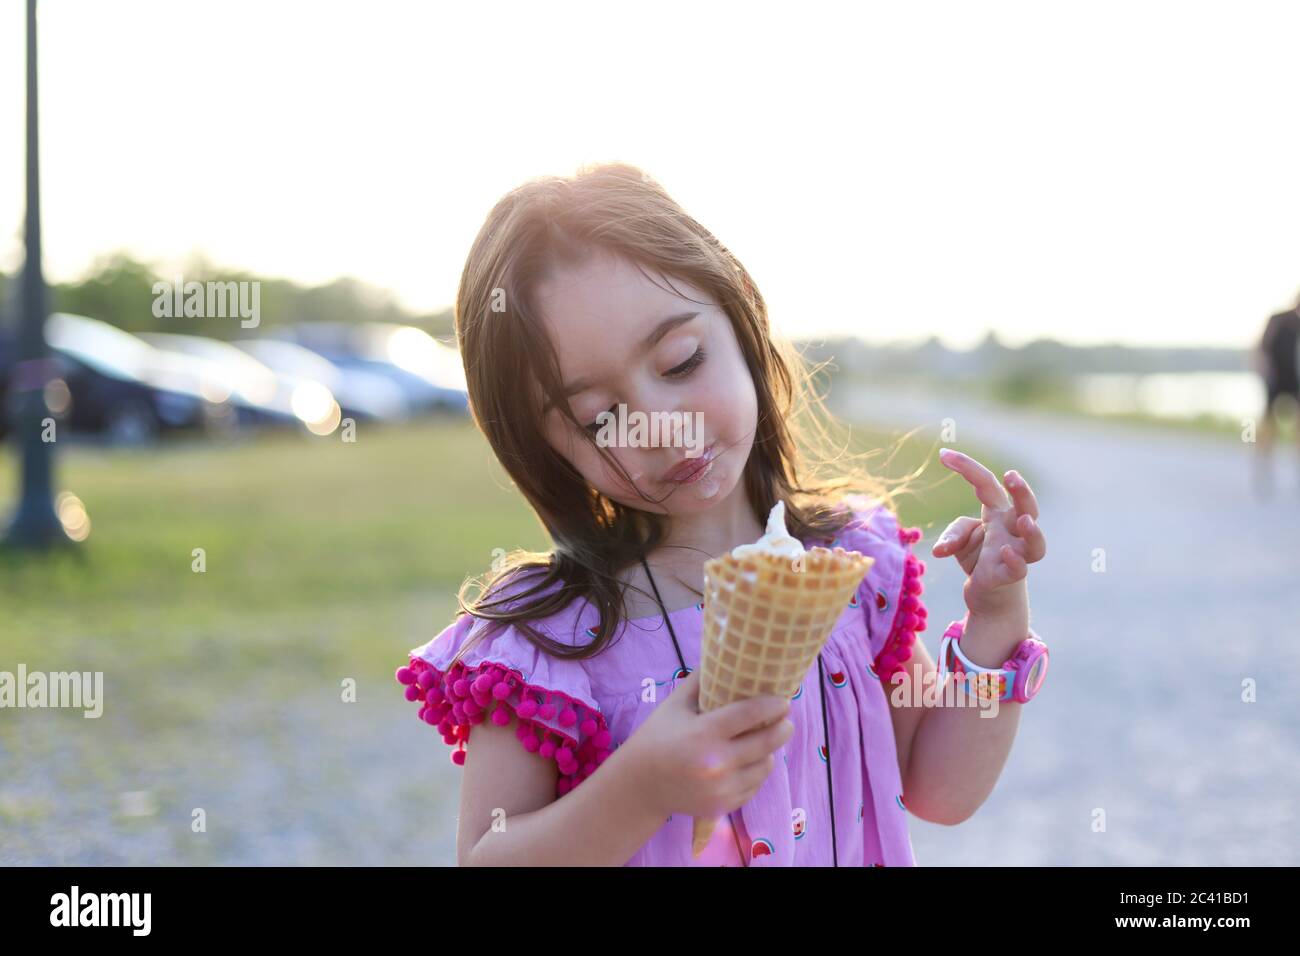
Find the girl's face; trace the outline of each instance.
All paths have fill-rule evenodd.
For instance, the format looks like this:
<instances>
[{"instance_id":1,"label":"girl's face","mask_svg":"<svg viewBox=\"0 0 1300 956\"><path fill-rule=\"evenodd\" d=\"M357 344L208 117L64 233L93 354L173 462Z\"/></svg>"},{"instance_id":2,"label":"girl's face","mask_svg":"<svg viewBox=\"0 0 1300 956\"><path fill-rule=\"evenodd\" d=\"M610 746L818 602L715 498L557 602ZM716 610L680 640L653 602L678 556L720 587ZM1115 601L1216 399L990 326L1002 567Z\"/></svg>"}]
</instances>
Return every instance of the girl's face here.
<instances>
[{"instance_id":1,"label":"girl's face","mask_svg":"<svg viewBox=\"0 0 1300 956\"><path fill-rule=\"evenodd\" d=\"M561 376L574 416L635 481L650 503L643 499L554 406L544 412L545 439L599 492L629 507L677 516L702 512L727 499L739 483L756 431L757 400L753 382L727 314L705 292L679 279L659 282L677 287L688 300L650 281L629 261L602 251L580 267L561 270L537 287L537 306L559 358ZM684 463L694 466L711 459L705 474L690 483L673 482L667 474ZM634 434L636 421L643 422L644 436ZM601 439L601 421L611 421ZM618 434L626 422L625 440Z\"/></svg>"}]
</instances>

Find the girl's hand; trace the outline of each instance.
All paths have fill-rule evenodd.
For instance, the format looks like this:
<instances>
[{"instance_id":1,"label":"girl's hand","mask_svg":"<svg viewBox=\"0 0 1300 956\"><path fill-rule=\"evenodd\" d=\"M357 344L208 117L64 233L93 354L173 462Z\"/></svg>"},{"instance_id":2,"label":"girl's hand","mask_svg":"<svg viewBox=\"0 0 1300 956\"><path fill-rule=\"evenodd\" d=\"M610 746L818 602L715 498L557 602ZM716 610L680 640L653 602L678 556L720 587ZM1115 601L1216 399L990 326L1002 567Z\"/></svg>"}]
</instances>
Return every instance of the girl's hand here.
<instances>
[{"instance_id":1,"label":"girl's hand","mask_svg":"<svg viewBox=\"0 0 1300 956\"><path fill-rule=\"evenodd\" d=\"M1035 495L1017 471L1008 471L1004 477L1005 488L987 468L968 456L950 449L940 449L940 462L964 477L973 487L982 506L980 518L962 516L952 522L931 550L935 557L955 556L968 577L964 590L965 601L972 614L995 615L1028 608L1026 583L1028 564L1041 560L1046 554L1046 539L1037 523L1038 509Z\"/></svg>"},{"instance_id":2,"label":"girl's hand","mask_svg":"<svg viewBox=\"0 0 1300 956\"><path fill-rule=\"evenodd\" d=\"M639 792L666 815L680 812L696 817L719 817L742 806L754 796L775 767L773 753L793 736L794 724L787 717L791 700L770 695L734 702L702 715L698 710L699 670L678 681L669 695L631 735L621 749L629 750L639 771Z\"/></svg>"}]
</instances>

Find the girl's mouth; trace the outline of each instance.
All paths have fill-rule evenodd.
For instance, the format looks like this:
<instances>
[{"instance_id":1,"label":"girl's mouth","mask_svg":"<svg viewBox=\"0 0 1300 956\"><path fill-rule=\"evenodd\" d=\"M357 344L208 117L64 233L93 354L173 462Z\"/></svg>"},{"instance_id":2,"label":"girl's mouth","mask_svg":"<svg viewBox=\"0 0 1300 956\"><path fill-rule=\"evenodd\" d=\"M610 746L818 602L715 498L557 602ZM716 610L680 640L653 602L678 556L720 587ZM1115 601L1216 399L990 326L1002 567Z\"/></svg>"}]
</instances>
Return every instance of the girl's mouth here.
<instances>
[{"instance_id":1,"label":"girl's mouth","mask_svg":"<svg viewBox=\"0 0 1300 956\"><path fill-rule=\"evenodd\" d=\"M690 484L699 480L711 471L715 454L716 443L709 445L702 455L695 459L688 459L672 469L663 479L667 482L682 484Z\"/></svg>"}]
</instances>

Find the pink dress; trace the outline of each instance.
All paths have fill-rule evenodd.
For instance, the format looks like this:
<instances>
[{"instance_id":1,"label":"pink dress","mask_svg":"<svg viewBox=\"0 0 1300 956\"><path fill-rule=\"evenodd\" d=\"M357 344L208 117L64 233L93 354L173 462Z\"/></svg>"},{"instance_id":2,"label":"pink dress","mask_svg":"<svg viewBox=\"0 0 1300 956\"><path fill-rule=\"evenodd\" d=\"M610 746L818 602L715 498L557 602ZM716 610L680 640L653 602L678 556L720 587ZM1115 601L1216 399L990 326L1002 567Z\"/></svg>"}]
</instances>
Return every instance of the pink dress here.
<instances>
[{"instance_id":1,"label":"pink dress","mask_svg":"<svg viewBox=\"0 0 1300 956\"><path fill-rule=\"evenodd\" d=\"M796 733L775 755L776 767L751 801L721 820L704 855L691 857L692 817L674 812L625 866L877 866L914 865L887 691L889 676L910 657L917 632L926 627L926 611L921 601L923 564L910 550L922 531L901 528L895 516L873 499L855 495L845 499L855 518L831 543L876 559L832 632L821 654L823 681L816 662L792 699L790 714ZM462 643L486 623L464 614L425 645L414 649L396 675L422 719L440 731L455 764L463 764L472 726L487 718L504 725L514 720L522 747L557 763L557 799L576 787L641 725L684 675L662 614L626 621L613 643L593 659L560 661L539 650L513 625L501 629L447 669ZM586 644L593 639L598 612L584 600L576 600L561 613L529 623L562 644ZM703 603L670 612L669 617L689 669L698 667ZM830 739L823 733L823 692Z\"/></svg>"}]
</instances>

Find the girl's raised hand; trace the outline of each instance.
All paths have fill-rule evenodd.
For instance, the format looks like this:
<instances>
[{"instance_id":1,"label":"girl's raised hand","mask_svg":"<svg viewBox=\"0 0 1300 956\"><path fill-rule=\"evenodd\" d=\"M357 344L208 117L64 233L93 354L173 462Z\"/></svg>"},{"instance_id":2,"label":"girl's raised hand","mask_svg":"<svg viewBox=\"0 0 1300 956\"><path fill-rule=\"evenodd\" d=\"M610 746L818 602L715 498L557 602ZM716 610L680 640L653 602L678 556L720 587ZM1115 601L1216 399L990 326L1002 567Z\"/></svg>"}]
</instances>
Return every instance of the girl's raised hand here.
<instances>
[{"instance_id":1,"label":"girl's raised hand","mask_svg":"<svg viewBox=\"0 0 1300 956\"><path fill-rule=\"evenodd\" d=\"M1002 484L988 468L965 454L945 448L938 453L942 463L965 478L972 486L982 507L980 518L961 516L951 523L932 549L934 557L955 556L968 577L964 591L965 600L971 612L981 614L999 614L1027 603L1028 564L1041 560L1046 555L1046 540L1038 523L1038 505L1033 492L1017 471L1007 471Z\"/></svg>"}]
</instances>

